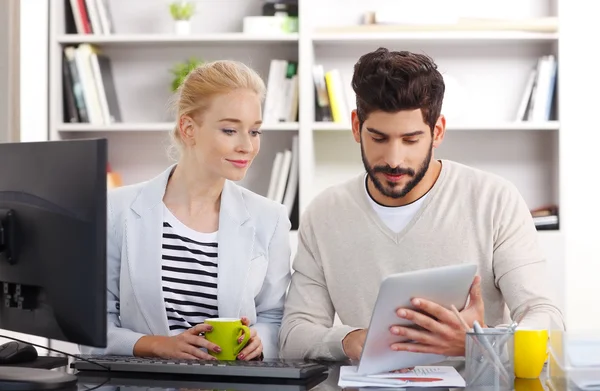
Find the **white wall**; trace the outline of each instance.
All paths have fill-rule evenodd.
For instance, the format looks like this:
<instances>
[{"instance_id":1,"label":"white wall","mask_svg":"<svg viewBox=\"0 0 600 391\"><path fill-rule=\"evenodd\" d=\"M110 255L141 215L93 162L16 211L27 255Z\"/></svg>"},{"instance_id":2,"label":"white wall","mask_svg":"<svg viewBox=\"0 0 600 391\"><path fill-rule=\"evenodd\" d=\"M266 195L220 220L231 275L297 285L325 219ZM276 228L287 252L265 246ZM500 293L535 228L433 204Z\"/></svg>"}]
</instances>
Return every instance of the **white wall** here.
<instances>
[{"instance_id":1,"label":"white wall","mask_svg":"<svg viewBox=\"0 0 600 391\"><path fill-rule=\"evenodd\" d=\"M21 141L40 141L47 140L48 135L47 118L47 75L43 70L47 68L48 11L48 2L44 0L20 0L20 49L20 67L19 71L20 77L20 101L17 107L23 108L15 119L20 125L21 135ZM1 330L0 333L41 345L46 346L48 342L47 338L42 338ZM19 2L0 0L0 30L8 29L2 18L9 15L8 8L9 3L15 4ZM38 348L39 355L47 355L47 350ZM0 48L0 62L4 61L4 50ZM0 127L4 127L7 122L0 117ZM6 91L5 87L0 81L0 91ZM0 47L5 42L0 35ZM7 341L0 338L0 344ZM0 69L0 78L4 77ZM0 114L4 113L0 107ZM13 73L8 77L14 77ZM13 99L12 95L7 99Z\"/></svg>"},{"instance_id":2,"label":"white wall","mask_svg":"<svg viewBox=\"0 0 600 391\"><path fill-rule=\"evenodd\" d=\"M9 113L9 104L10 94L8 89L9 71L9 46L10 42L9 35L10 28L9 21L9 7L10 5L8 1L2 1L0 4L0 143L9 141L8 117Z\"/></svg>"},{"instance_id":3,"label":"white wall","mask_svg":"<svg viewBox=\"0 0 600 391\"><path fill-rule=\"evenodd\" d=\"M567 326L574 330L593 329L600 330L600 310L598 304L600 297L600 244L598 223L600 216L596 162L598 147L600 143L600 127L596 116L600 105L598 67L600 56L596 45L586 45L600 38L600 25L597 20L600 2L587 0L559 0L560 30L559 64L561 77L559 81L561 130L560 141L561 170L560 174L561 194L561 228L565 233L565 294Z\"/></svg>"},{"instance_id":4,"label":"white wall","mask_svg":"<svg viewBox=\"0 0 600 391\"><path fill-rule=\"evenodd\" d=\"M43 71L48 68L48 14L49 0L20 0L20 50L21 54L20 69L20 113L21 141L43 141L48 140L48 73Z\"/></svg>"}]
</instances>

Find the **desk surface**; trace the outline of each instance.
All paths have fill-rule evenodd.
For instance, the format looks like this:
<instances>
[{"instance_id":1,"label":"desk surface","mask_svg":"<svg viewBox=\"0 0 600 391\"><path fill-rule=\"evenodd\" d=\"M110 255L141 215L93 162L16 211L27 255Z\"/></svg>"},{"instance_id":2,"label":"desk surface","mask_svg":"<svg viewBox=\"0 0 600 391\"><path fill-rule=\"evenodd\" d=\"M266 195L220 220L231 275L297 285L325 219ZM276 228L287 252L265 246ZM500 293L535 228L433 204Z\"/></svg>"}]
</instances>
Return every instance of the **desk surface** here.
<instances>
[{"instance_id":1,"label":"desk surface","mask_svg":"<svg viewBox=\"0 0 600 391\"><path fill-rule=\"evenodd\" d=\"M172 376L141 375L135 376L119 374L109 376L105 373L96 373L90 374L78 373L79 382L78 391L90 390L107 391L198 391L203 390L222 391L339 391L343 390L338 386L339 370L340 364L332 364L328 373L305 382L297 381L269 381L265 379L259 379L246 383L240 383L226 379L199 380ZM418 388L414 390L442 391L453 391L446 388ZM348 391L360 391L357 389L344 389ZM535 387L531 391L543 389ZM391 388L387 390L395 390Z\"/></svg>"}]
</instances>

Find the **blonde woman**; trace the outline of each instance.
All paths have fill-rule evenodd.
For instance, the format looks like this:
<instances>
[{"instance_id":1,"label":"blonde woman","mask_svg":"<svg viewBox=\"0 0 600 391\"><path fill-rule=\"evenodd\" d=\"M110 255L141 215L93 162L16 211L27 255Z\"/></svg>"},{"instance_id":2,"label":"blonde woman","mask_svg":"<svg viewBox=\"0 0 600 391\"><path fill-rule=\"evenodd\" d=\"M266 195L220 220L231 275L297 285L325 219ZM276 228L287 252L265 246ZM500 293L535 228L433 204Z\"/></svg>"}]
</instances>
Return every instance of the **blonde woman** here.
<instances>
[{"instance_id":1,"label":"blonde woman","mask_svg":"<svg viewBox=\"0 0 600 391\"><path fill-rule=\"evenodd\" d=\"M108 198L108 341L106 349L81 348L83 353L187 359L212 359L207 350L219 351L219 347L208 342L201 334L211 329L203 320L213 317L243 318L243 322L251 327L251 340L238 356L240 360L278 357L278 337L285 295L290 279L289 219L285 207L233 183L243 178L260 148L261 105L265 92L264 81L252 70L239 62L217 61L200 66L190 73L180 88L176 104L178 121L173 133L174 144L179 150L179 161L151 181L112 190Z\"/></svg>"}]
</instances>

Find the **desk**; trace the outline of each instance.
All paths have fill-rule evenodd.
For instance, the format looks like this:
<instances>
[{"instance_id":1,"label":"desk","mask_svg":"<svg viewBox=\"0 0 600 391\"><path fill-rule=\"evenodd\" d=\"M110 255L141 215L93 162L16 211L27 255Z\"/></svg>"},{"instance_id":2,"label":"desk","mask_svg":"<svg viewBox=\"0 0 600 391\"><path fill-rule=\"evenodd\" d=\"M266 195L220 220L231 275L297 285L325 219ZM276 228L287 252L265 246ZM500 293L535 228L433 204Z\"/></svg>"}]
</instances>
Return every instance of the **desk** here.
<instances>
[{"instance_id":1,"label":"desk","mask_svg":"<svg viewBox=\"0 0 600 391\"><path fill-rule=\"evenodd\" d=\"M99 372L89 373L77 373L79 380L78 391L94 390L103 391L198 391L203 390L222 391L343 391L337 386L338 382L340 364L332 364L328 373L316 378L308 380L307 382L263 379L256 379L245 382L237 382L226 379L212 378L208 380L198 380L187 377L177 376L138 375L120 374L111 374L110 378L106 373ZM445 388L417 388L413 390L436 391L455 391ZM346 391L360 391L357 389L346 389ZM535 387L533 389L524 391L538 391ZM390 391L397 390L389 387ZM381 391L386 389L377 389Z\"/></svg>"}]
</instances>

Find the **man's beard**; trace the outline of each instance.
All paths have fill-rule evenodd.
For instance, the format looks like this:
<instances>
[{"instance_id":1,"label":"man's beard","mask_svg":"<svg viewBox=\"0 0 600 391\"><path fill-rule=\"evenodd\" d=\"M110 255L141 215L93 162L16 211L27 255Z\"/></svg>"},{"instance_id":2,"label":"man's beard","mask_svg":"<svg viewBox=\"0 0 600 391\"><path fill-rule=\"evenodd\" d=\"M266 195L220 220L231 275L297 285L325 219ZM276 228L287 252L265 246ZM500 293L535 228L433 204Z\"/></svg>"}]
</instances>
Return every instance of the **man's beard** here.
<instances>
[{"instance_id":1,"label":"man's beard","mask_svg":"<svg viewBox=\"0 0 600 391\"><path fill-rule=\"evenodd\" d=\"M384 196L395 199L401 198L407 195L423 179L429 167L432 156L433 148L433 141L432 139L428 154L421 164L417 172L410 168L403 168L399 167L393 168L388 165L371 167L367 161L362 143L361 144L361 154L364 167L369 177L378 191ZM395 175L399 175L404 174L413 178L401 189L397 189L394 183L388 181L388 187L386 187L382 181L374 174L381 173Z\"/></svg>"}]
</instances>

